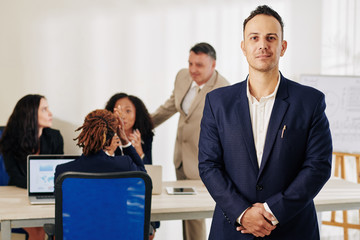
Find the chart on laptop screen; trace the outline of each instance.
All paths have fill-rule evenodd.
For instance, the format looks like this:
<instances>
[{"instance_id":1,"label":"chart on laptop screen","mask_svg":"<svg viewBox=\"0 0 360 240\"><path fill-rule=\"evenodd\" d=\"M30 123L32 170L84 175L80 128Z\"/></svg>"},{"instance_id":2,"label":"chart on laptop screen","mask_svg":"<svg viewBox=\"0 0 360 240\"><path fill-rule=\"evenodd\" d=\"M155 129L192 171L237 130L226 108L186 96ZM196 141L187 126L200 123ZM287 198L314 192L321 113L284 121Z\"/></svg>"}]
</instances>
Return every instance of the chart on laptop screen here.
<instances>
[{"instance_id":1,"label":"chart on laptop screen","mask_svg":"<svg viewBox=\"0 0 360 240\"><path fill-rule=\"evenodd\" d=\"M47 159L43 159L39 160L32 160L30 163L30 180L30 192L40 192L38 193L47 192L53 192L54 190L54 175L55 169L58 164L61 164L67 162L72 161L72 159L61 159L57 160L53 159L45 160Z\"/></svg>"}]
</instances>

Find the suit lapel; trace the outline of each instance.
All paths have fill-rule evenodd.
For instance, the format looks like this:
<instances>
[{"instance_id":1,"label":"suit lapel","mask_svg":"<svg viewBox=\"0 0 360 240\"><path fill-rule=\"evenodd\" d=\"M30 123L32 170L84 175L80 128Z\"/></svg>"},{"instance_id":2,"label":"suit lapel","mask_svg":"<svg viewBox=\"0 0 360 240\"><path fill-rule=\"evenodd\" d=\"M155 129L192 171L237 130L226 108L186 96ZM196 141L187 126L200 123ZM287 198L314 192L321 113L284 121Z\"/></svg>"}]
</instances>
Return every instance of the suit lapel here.
<instances>
[{"instance_id":1,"label":"suit lapel","mask_svg":"<svg viewBox=\"0 0 360 240\"><path fill-rule=\"evenodd\" d=\"M250 115L249 105L246 91L247 87L247 81L243 81L240 86L239 97L235 102L234 104L235 110L237 113L238 120L238 125L241 130L243 134L243 136L242 136L249 154L251 163L256 173L260 172L259 171L258 163L257 158L254 140L252 127Z\"/></svg>"},{"instance_id":2,"label":"suit lapel","mask_svg":"<svg viewBox=\"0 0 360 240\"><path fill-rule=\"evenodd\" d=\"M190 76L191 75L186 75L189 77L184 78L183 83L183 84L179 85L182 87L178 89L178 95L180 100L179 102L180 106L179 104L180 113L184 115L186 115L182 108L182 103L184 99L192 84L192 80Z\"/></svg>"},{"instance_id":3,"label":"suit lapel","mask_svg":"<svg viewBox=\"0 0 360 240\"><path fill-rule=\"evenodd\" d=\"M215 70L213 74L207 83L206 82L204 86L201 90L195 97L189 109L189 111L187 117L188 118L193 112L197 110L197 106L199 105L201 101L205 99L205 95L212 89L215 83L218 76L218 74L216 70Z\"/></svg>"},{"instance_id":4,"label":"suit lapel","mask_svg":"<svg viewBox=\"0 0 360 240\"><path fill-rule=\"evenodd\" d=\"M284 100L288 97L287 80L281 75L281 81L279 87L274 104L270 119L268 128L265 142L263 155L261 163L259 175L261 174L268 159L271 153L271 151L276 140L280 126L288 108L289 103Z\"/></svg>"}]
</instances>

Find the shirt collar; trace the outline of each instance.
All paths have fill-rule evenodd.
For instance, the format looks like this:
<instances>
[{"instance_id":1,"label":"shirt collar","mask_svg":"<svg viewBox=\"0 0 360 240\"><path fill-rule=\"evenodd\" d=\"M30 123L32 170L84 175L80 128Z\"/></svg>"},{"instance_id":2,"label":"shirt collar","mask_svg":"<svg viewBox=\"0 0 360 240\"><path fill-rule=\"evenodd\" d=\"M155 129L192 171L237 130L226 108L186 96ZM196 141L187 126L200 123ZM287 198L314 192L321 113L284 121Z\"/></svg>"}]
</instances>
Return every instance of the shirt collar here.
<instances>
[{"instance_id":1,"label":"shirt collar","mask_svg":"<svg viewBox=\"0 0 360 240\"><path fill-rule=\"evenodd\" d=\"M114 155L116 154L112 154L112 155L107 152L109 151L103 150L106 155L112 157L116 156Z\"/></svg>"},{"instance_id":2,"label":"shirt collar","mask_svg":"<svg viewBox=\"0 0 360 240\"><path fill-rule=\"evenodd\" d=\"M260 100L261 102L261 99L265 99L264 100L268 99L273 98L275 97L278 90L278 89L280 82L281 78L281 74L279 73L278 81L276 87L272 93L267 96L261 98ZM253 103L258 101L257 100L254 96L251 95L249 88L249 80L247 76L247 95L249 102Z\"/></svg>"},{"instance_id":3,"label":"shirt collar","mask_svg":"<svg viewBox=\"0 0 360 240\"><path fill-rule=\"evenodd\" d=\"M199 87L200 90L204 87L206 83L203 84L199 86L200 85L196 85L198 84L196 82L192 80L192 83L190 88L194 88L192 87L197 86Z\"/></svg>"}]
</instances>

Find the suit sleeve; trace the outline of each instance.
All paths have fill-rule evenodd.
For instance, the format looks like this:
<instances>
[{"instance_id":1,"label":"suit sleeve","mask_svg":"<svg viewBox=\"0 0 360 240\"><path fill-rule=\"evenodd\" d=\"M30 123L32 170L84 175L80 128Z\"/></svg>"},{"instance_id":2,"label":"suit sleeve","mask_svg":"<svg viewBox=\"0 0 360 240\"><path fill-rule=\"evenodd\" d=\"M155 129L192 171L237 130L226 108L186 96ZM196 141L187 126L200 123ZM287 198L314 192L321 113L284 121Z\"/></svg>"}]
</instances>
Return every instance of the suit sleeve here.
<instances>
[{"instance_id":1,"label":"suit sleeve","mask_svg":"<svg viewBox=\"0 0 360 240\"><path fill-rule=\"evenodd\" d=\"M199 144L199 170L200 176L217 205L222 209L223 213L235 226L236 220L242 212L252 205L237 191L235 186L231 180L227 175L223 158L223 149L220 137L221 130L219 128L213 112L210 99L208 94L205 101L205 105L201 125Z\"/></svg>"},{"instance_id":2,"label":"suit sleeve","mask_svg":"<svg viewBox=\"0 0 360 240\"><path fill-rule=\"evenodd\" d=\"M133 163L136 167L137 172L138 171L142 171L146 172L143 161L137 153L135 149L131 144L129 147L123 148L124 155L129 156L131 159Z\"/></svg>"},{"instance_id":3,"label":"suit sleeve","mask_svg":"<svg viewBox=\"0 0 360 240\"><path fill-rule=\"evenodd\" d=\"M188 69L181 69L177 74L175 79L174 88L171 95L169 99L165 101L165 103L158 108L152 115L151 113L152 120L154 124L154 127L157 127L176 113L179 111L176 107L175 102L175 93L177 89L177 83L181 85L181 79L188 73Z\"/></svg>"},{"instance_id":4,"label":"suit sleeve","mask_svg":"<svg viewBox=\"0 0 360 240\"><path fill-rule=\"evenodd\" d=\"M298 174L285 191L280 192L272 196L268 199L266 201L269 207L281 224L284 224L289 221L310 203L312 202L315 197L330 177L331 173L332 145L331 135L327 118L324 111L326 106L323 93L322 94L313 113L309 134L307 140L307 144L304 162Z\"/></svg>"},{"instance_id":5,"label":"suit sleeve","mask_svg":"<svg viewBox=\"0 0 360 240\"><path fill-rule=\"evenodd\" d=\"M152 164L152 145L153 137L148 137L148 138L144 140L144 144L142 144L143 151L145 155L143 159L142 159L144 164Z\"/></svg>"},{"instance_id":6,"label":"suit sleeve","mask_svg":"<svg viewBox=\"0 0 360 240\"><path fill-rule=\"evenodd\" d=\"M177 111L176 107L175 106L175 100L174 91L175 91L174 89L169 99L162 105L152 114L151 113L152 120L154 124L154 128L158 126L175 114Z\"/></svg>"}]
</instances>

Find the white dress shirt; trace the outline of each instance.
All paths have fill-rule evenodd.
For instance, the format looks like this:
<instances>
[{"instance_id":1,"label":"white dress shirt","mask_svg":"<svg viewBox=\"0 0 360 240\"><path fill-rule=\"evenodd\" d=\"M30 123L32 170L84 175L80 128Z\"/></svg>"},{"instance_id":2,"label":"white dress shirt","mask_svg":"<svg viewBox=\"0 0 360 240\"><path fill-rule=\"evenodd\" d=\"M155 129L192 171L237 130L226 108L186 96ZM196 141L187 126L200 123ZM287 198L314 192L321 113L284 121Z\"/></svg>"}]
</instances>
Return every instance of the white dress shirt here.
<instances>
[{"instance_id":1,"label":"white dress shirt","mask_svg":"<svg viewBox=\"0 0 360 240\"><path fill-rule=\"evenodd\" d=\"M253 96L251 95L249 87L249 79L247 79L247 94L249 105L250 114L252 126L255 147L256 149L257 159L259 168L260 168L262 159L265 142L266 136L271 114L280 82L280 73L279 76L278 81L274 91L269 96L261 97L259 101ZM274 215L271 210L265 201L264 206L265 210L273 215ZM241 219L243 215L247 209L240 215L238 219L238 223L241 224ZM276 219L275 221L272 221L272 224L275 225L279 223Z\"/></svg>"},{"instance_id":2,"label":"white dress shirt","mask_svg":"<svg viewBox=\"0 0 360 240\"><path fill-rule=\"evenodd\" d=\"M280 80L280 75L274 92L267 96L261 97L259 101L253 96L251 94L249 88L249 81L247 81L247 94L249 105L250 114L252 125L253 134L256 151L258 164L260 168L264 147L266 136L271 114L275 100L275 97L279 86Z\"/></svg>"},{"instance_id":3,"label":"white dress shirt","mask_svg":"<svg viewBox=\"0 0 360 240\"><path fill-rule=\"evenodd\" d=\"M198 83L195 82L193 80L190 88L186 94L184 98L181 106L183 110L187 115L188 113L190 108L193 101L196 96L200 91L204 85L204 84L200 86L196 84Z\"/></svg>"}]
</instances>

